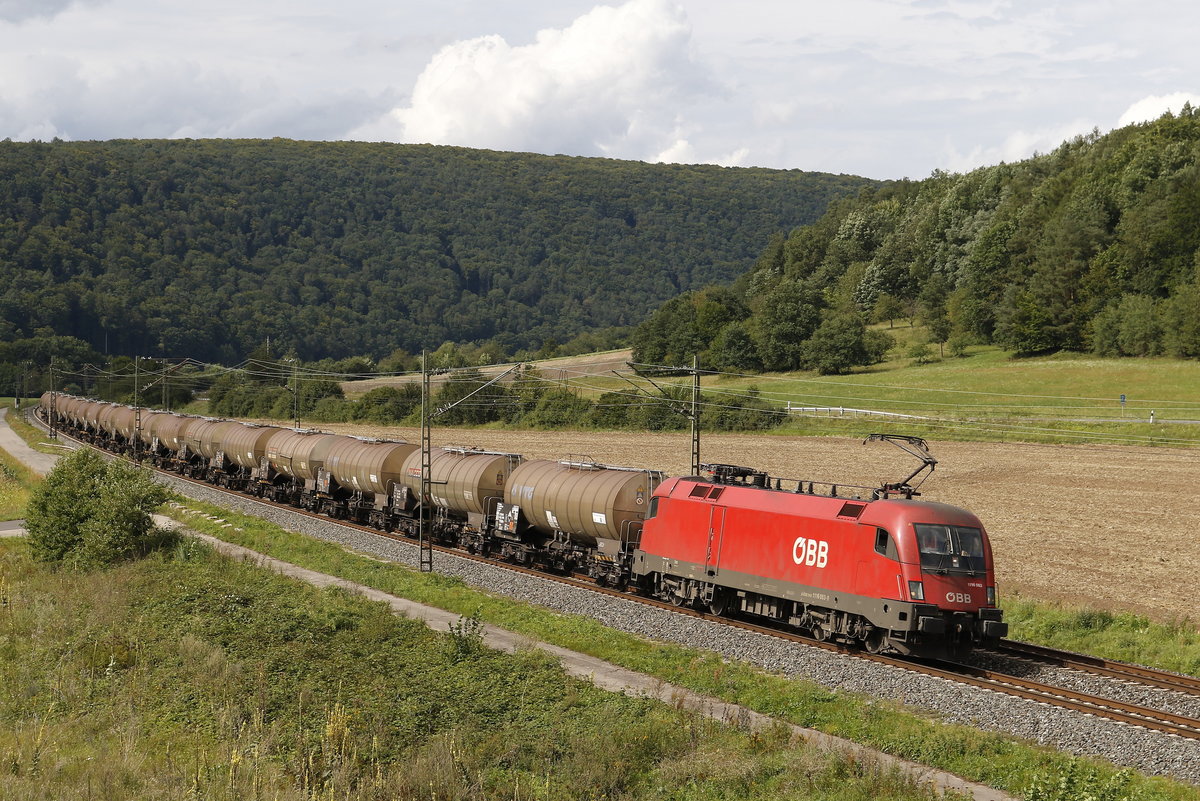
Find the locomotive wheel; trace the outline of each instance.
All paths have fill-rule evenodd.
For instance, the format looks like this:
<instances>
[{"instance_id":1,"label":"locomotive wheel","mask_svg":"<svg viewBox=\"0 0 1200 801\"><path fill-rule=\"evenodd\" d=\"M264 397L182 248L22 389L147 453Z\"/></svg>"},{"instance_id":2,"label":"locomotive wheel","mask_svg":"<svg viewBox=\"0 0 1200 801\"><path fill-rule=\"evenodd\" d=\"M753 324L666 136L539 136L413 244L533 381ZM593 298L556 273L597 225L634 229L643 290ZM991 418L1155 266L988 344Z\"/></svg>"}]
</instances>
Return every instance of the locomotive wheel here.
<instances>
[{"instance_id":1,"label":"locomotive wheel","mask_svg":"<svg viewBox=\"0 0 1200 801\"><path fill-rule=\"evenodd\" d=\"M729 606L727 594L720 590L715 590L711 599L708 603L708 608L711 614L718 616L724 616Z\"/></svg>"},{"instance_id":2,"label":"locomotive wheel","mask_svg":"<svg viewBox=\"0 0 1200 801\"><path fill-rule=\"evenodd\" d=\"M811 627L810 632L813 639L819 642L825 642L828 638L828 633L821 625L817 624Z\"/></svg>"},{"instance_id":3,"label":"locomotive wheel","mask_svg":"<svg viewBox=\"0 0 1200 801\"><path fill-rule=\"evenodd\" d=\"M886 638L883 631L879 629L873 629L864 641L864 646L869 653L878 654L884 650L886 643Z\"/></svg>"}]
</instances>

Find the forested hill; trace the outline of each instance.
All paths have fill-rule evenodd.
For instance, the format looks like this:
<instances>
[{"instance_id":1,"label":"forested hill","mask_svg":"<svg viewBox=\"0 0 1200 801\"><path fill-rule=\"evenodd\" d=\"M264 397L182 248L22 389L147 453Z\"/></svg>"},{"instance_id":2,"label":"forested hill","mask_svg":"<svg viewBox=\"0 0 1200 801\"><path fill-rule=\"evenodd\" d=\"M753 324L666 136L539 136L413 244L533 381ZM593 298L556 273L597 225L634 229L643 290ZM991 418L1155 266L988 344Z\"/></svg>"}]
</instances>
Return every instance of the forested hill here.
<instances>
[{"instance_id":1,"label":"forested hill","mask_svg":"<svg viewBox=\"0 0 1200 801\"><path fill-rule=\"evenodd\" d=\"M234 362L269 338L279 354L293 348L304 359L432 348L442 343L492 340L511 350L601 327L636 324L667 298L708 283L729 281L747 270L770 233L817 220L832 199L873 183L861 178L791 171L652 164L439 147L353 143L207 140L0 144L0 340L55 334L74 336L109 352L175 355Z\"/></svg>"},{"instance_id":2,"label":"forested hill","mask_svg":"<svg viewBox=\"0 0 1200 801\"><path fill-rule=\"evenodd\" d=\"M833 373L880 357L879 337L864 336L864 323L913 316L927 322L932 342L995 343L1022 355L1070 348L1108 355L1169 355L1200 358L1200 114L1187 106L1180 114L1102 134L1078 137L1046 155L960 174L939 173L924 181L890 183L852 199L839 201L816 223L770 241L754 269L730 290L713 288L668 302L634 333L636 357L645 361L678 363L700 350L708 366L781 370L811 368Z\"/></svg>"}]
</instances>

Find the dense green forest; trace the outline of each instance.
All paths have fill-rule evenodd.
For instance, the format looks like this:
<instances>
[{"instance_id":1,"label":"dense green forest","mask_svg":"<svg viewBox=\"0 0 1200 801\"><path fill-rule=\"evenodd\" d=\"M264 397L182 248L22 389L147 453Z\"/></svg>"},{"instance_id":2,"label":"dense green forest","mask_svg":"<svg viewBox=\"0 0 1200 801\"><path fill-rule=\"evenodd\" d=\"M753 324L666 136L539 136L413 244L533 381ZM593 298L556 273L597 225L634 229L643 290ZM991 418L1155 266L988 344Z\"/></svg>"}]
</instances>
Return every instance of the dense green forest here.
<instances>
[{"instance_id":1,"label":"dense green forest","mask_svg":"<svg viewBox=\"0 0 1200 801\"><path fill-rule=\"evenodd\" d=\"M634 332L635 359L652 363L685 363L699 351L706 366L740 370L814 369L831 374L878 360L887 346L885 333L865 328L870 321L919 318L928 328L930 340L959 353L969 343L994 343L1021 355L1067 349L1113 355L1200 358L1200 113L1186 106L1180 114L1110 132L1077 137L1048 154L960 174L936 173L927 180L888 183L834 203L819 221L772 239L753 270L729 288L714 286L669 300Z\"/></svg>"},{"instance_id":2,"label":"dense green forest","mask_svg":"<svg viewBox=\"0 0 1200 801\"><path fill-rule=\"evenodd\" d=\"M874 183L860 178L793 171L654 164L412 145L206 140L0 143L0 343L67 335L104 354L182 356L234 364L270 339L276 354L291 352L305 361L363 354L379 359L399 349L436 348L445 341L489 343L508 354L590 331L637 324L664 300L706 284L729 282L748 269L767 235L818 219L831 200Z\"/></svg>"}]
</instances>

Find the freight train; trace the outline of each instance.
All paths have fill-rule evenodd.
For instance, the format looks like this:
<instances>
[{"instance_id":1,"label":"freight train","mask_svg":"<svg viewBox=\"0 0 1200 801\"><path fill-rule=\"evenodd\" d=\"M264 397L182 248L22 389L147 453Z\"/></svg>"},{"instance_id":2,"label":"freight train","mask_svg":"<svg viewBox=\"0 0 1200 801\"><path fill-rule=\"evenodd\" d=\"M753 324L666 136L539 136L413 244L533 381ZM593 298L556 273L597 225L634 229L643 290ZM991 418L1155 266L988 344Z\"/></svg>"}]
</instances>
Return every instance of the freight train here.
<instances>
[{"instance_id":1,"label":"freight train","mask_svg":"<svg viewBox=\"0 0 1200 801\"><path fill-rule=\"evenodd\" d=\"M975 515L958 507L916 500L911 478L849 496L845 487L779 479L753 469L724 464L704 465L705 476L667 477L659 471L601 465L585 457L530 461L517 454L456 447L435 448L429 453L429 495L422 496L422 451L417 445L147 410L47 392L40 400L40 414L89 443L209 483L383 530L417 536L419 516L426 513L432 540L500 560L562 573L586 573L597 582L720 614L755 616L807 631L817 639L857 644L870 651L938 657L996 641L1008 632L997 604L992 554L984 527ZM880 437L906 440L926 455L925 442L913 438Z\"/></svg>"}]
</instances>

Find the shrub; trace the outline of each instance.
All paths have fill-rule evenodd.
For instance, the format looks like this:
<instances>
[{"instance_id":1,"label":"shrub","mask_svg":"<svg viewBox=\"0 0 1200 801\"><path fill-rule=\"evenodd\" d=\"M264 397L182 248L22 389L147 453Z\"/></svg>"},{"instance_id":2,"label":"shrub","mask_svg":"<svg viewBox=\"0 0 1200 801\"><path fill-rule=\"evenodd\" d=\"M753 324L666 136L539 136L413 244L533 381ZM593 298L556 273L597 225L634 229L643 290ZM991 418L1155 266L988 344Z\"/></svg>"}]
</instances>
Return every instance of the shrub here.
<instances>
[{"instance_id":1,"label":"shrub","mask_svg":"<svg viewBox=\"0 0 1200 801\"><path fill-rule=\"evenodd\" d=\"M80 449L63 458L31 495L26 516L26 526L33 558L43 562L69 562L81 567L99 566L125 560L146 552L164 541L163 533L156 530L150 517L151 511L167 499L168 490L153 481L148 471L122 461L107 462L92 449Z\"/></svg>"}]
</instances>

